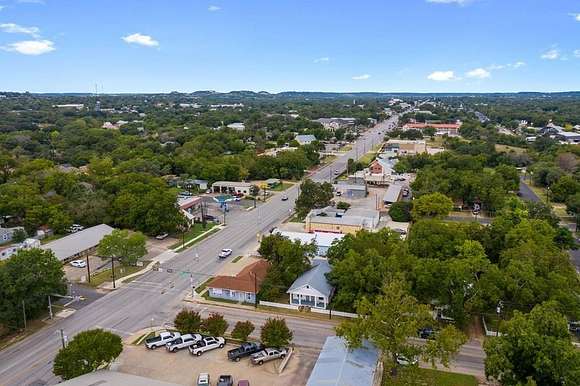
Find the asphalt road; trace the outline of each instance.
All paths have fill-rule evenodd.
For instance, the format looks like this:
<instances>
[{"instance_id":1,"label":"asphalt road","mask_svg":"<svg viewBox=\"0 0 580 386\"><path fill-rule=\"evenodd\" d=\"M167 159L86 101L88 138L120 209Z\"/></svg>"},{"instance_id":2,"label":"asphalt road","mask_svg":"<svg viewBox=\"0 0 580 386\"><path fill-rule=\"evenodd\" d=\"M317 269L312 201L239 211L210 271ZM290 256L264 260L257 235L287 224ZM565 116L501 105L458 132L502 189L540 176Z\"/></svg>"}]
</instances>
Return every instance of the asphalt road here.
<instances>
[{"instance_id":1,"label":"asphalt road","mask_svg":"<svg viewBox=\"0 0 580 386\"><path fill-rule=\"evenodd\" d=\"M251 211L235 210L227 215L225 228L187 250L179 254L162 266L163 272L152 271L143 275L138 279L119 289L93 301L89 306L83 307L70 316L61 320L0 352L0 382L3 386L41 384L56 384L60 380L52 374L52 361L61 344L60 328L69 339L82 330L99 327L115 332L124 337L139 329L170 322L181 307L181 299L186 292L191 290L191 284L199 285L218 270L223 263L216 256L222 248L233 248L233 257L256 248L259 234L267 232L291 214L300 187L296 184L285 192L290 200L282 201L276 196ZM384 131L389 130L398 118L394 117L369 130L354 144L352 149L339 157L332 163L311 174L311 178L317 181L329 180L337 169L340 173L345 170L348 159L360 157L383 139ZM295 333L298 341L303 339L299 328ZM166 268L171 268L174 273L168 273Z\"/></svg>"}]
</instances>

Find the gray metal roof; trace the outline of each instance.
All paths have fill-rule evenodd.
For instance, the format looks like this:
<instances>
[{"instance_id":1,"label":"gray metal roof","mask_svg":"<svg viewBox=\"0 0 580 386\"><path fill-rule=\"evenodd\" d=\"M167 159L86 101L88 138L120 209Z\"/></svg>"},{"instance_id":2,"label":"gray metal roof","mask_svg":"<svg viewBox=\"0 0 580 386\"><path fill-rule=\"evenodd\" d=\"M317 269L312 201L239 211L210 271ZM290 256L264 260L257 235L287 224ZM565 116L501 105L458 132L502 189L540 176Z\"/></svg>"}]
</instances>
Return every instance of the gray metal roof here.
<instances>
[{"instance_id":1,"label":"gray metal roof","mask_svg":"<svg viewBox=\"0 0 580 386\"><path fill-rule=\"evenodd\" d=\"M307 382L306 386L372 386L377 372L377 366L379 358L379 352L373 345L365 341L362 348L349 350L345 342L342 338L335 336L331 336L327 338L313 370Z\"/></svg>"},{"instance_id":2,"label":"gray metal roof","mask_svg":"<svg viewBox=\"0 0 580 386\"><path fill-rule=\"evenodd\" d=\"M383 198L383 201L386 202L394 203L394 202L398 201L402 188L402 187L398 185L390 184Z\"/></svg>"},{"instance_id":3,"label":"gray metal roof","mask_svg":"<svg viewBox=\"0 0 580 386\"><path fill-rule=\"evenodd\" d=\"M296 141L301 142L310 142L315 141L317 140L315 136L313 135L297 135L295 138Z\"/></svg>"},{"instance_id":4,"label":"gray metal roof","mask_svg":"<svg viewBox=\"0 0 580 386\"><path fill-rule=\"evenodd\" d=\"M313 266L312 268L297 278L288 290L287 293L291 293L304 286L309 286L329 298L333 291L333 287L328 282L325 275L331 271L331 267L326 259L314 259L312 262Z\"/></svg>"},{"instance_id":5,"label":"gray metal roof","mask_svg":"<svg viewBox=\"0 0 580 386\"><path fill-rule=\"evenodd\" d=\"M100 224L69 235L41 246L41 249L48 250L52 250L57 258L62 261L66 260L80 253L97 246L103 238L103 237L112 233L115 229L105 224Z\"/></svg>"}]
</instances>

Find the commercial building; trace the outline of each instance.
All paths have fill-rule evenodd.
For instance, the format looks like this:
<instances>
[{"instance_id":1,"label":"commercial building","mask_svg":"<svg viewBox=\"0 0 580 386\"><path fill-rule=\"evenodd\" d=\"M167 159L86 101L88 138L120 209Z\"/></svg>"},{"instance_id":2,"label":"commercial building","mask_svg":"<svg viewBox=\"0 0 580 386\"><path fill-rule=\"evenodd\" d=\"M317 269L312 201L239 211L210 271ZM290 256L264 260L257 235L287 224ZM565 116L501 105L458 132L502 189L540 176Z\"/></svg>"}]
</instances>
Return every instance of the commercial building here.
<instances>
[{"instance_id":1,"label":"commercial building","mask_svg":"<svg viewBox=\"0 0 580 386\"><path fill-rule=\"evenodd\" d=\"M212 183L212 188L213 192L217 193L234 194L242 194L246 195L250 194L250 189L252 185L251 183L243 182L219 181Z\"/></svg>"},{"instance_id":2,"label":"commercial building","mask_svg":"<svg viewBox=\"0 0 580 386\"><path fill-rule=\"evenodd\" d=\"M422 140L408 140L390 139L385 145L384 149L387 151L391 151L399 155L413 155L420 154L428 152L427 151L426 141Z\"/></svg>"},{"instance_id":3,"label":"commercial building","mask_svg":"<svg viewBox=\"0 0 580 386\"><path fill-rule=\"evenodd\" d=\"M342 196L351 199L359 199L367 197L367 187L363 180L363 184L349 183L339 183L333 186L336 192L340 192Z\"/></svg>"},{"instance_id":4,"label":"commercial building","mask_svg":"<svg viewBox=\"0 0 580 386\"><path fill-rule=\"evenodd\" d=\"M334 292L334 288L327 282L326 274L331 271L331 267L326 259L317 258L312 261L312 268L304 273L296 279L287 291L289 295L289 304L300 306L304 306L321 309L326 309Z\"/></svg>"},{"instance_id":5,"label":"commercial building","mask_svg":"<svg viewBox=\"0 0 580 386\"><path fill-rule=\"evenodd\" d=\"M313 135L296 135L295 139L298 143L300 145L307 145L312 143L316 141L317 140L315 136Z\"/></svg>"},{"instance_id":6,"label":"commercial building","mask_svg":"<svg viewBox=\"0 0 580 386\"><path fill-rule=\"evenodd\" d=\"M261 284L265 278L270 264L266 260L260 259L246 267L235 276L217 276L210 281L207 285L208 293L210 297L223 299L240 302L254 303L256 299L256 293L261 289Z\"/></svg>"},{"instance_id":7,"label":"commercial building","mask_svg":"<svg viewBox=\"0 0 580 386\"><path fill-rule=\"evenodd\" d=\"M271 233L280 235L288 238L293 241L298 241L303 244L309 244L314 243L317 249L317 256L325 256L327 253L329 248L336 242L342 239L345 235L335 233L313 232L314 233L298 232L284 231L276 229Z\"/></svg>"},{"instance_id":8,"label":"commercial building","mask_svg":"<svg viewBox=\"0 0 580 386\"><path fill-rule=\"evenodd\" d=\"M244 123L238 122L237 122L227 125L227 127L234 130L241 131L245 130L245 126Z\"/></svg>"},{"instance_id":9,"label":"commercial building","mask_svg":"<svg viewBox=\"0 0 580 386\"><path fill-rule=\"evenodd\" d=\"M66 263L73 260L85 257L95 252L102 239L107 235L110 235L114 229L106 224L100 224L69 235L41 246L40 248L46 250L51 250L54 254L61 262Z\"/></svg>"},{"instance_id":10,"label":"commercial building","mask_svg":"<svg viewBox=\"0 0 580 386\"><path fill-rule=\"evenodd\" d=\"M338 118L320 118L313 121L317 122L322 124L325 129L332 131L343 128L354 127L356 123L356 118Z\"/></svg>"},{"instance_id":11,"label":"commercial building","mask_svg":"<svg viewBox=\"0 0 580 386\"><path fill-rule=\"evenodd\" d=\"M380 363L380 353L372 344L367 341L363 341L363 347L355 349L349 349L344 339L336 336L330 336L326 340L308 380L306 386L371 386L380 384L382 376L382 367Z\"/></svg>"},{"instance_id":12,"label":"commercial building","mask_svg":"<svg viewBox=\"0 0 580 386\"><path fill-rule=\"evenodd\" d=\"M348 234L353 234L363 229L371 231L375 230L379 223L380 215L377 210L367 209L350 209L347 211L336 209L331 207L327 207L322 209L314 209L306 216L305 223L305 230L308 232L326 232Z\"/></svg>"},{"instance_id":13,"label":"commercial building","mask_svg":"<svg viewBox=\"0 0 580 386\"><path fill-rule=\"evenodd\" d=\"M461 126L461 122L458 121L457 123L424 123L412 122L408 123L403 126L403 130L408 130L413 129L422 130L426 128L432 128L436 130L435 135L440 136L446 135L451 136L459 136L459 130Z\"/></svg>"}]
</instances>

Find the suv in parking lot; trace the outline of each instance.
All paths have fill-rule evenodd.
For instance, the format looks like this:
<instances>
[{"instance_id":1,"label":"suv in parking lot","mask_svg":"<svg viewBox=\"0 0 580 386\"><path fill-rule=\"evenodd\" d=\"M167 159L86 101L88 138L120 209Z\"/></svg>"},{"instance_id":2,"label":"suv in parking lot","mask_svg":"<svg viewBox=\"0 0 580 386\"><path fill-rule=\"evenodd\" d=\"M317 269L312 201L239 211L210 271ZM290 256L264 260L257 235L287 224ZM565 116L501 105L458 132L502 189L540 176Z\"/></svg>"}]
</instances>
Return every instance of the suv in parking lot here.
<instances>
[{"instance_id":1,"label":"suv in parking lot","mask_svg":"<svg viewBox=\"0 0 580 386\"><path fill-rule=\"evenodd\" d=\"M287 354L287 349L283 348L282 349L272 348L267 348L251 355L251 360L253 364L261 365L265 362L271 361L272 360L281 358L282 360Z\"/></svg>"},{"instance_id":2,"label":"suv in parking lot","mask_svg":"<svg viewBox=\"0 0 580 386\"><path fill-rule=\"evenodd\" d=\"M218 381L217 386L233 386L233 377L230 375L220 375Z\"/></svg>"},{"instance_id":3,"label":"suv in parking lot","mask_svg":"<svg viewBox=\"0 0 580 386\"><path fill-rule=\"evenodd\" d=\"M194 345L202 339L202 336L198 334L186 334L166 344L166 349L170 352L175 352L181 349Z\"/></svg>"},{"instance_id":4,"label":"suv in parking lot","mask_svg":"<svg viewBox=\"0 0 580 386\"><path fill-rule=\"evenodd\" d=\"M225 345L225 339L222 337L203 337L200 341L193 345L188 348L191 354L199 356L203 353L217 348L223 348Z\"/></svg>"}]
</instances>

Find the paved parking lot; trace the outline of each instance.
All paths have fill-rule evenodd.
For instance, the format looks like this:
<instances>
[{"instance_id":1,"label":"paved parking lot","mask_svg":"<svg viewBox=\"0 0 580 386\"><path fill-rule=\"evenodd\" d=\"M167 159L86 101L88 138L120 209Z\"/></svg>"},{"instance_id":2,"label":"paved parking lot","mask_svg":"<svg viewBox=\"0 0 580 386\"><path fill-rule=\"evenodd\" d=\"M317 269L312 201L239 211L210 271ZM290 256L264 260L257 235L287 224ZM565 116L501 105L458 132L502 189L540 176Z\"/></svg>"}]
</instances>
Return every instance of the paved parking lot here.
<instances>
[{"instance_id":1,"label":"paved parking lot","mask_svg":"<svg viewBox=\"0 0 580 386\"><path fill-rule=\"evenodd\" d=\"M247 357L238 362L232 362L228 360L226 354L228 350L236 346L231 345L205 353L199 357L193 357L187 349L176 353L169 353L165 349L149 350L142 346L127 345L118 360L120 364L117 370L123 372L169 382L190 386L196 384L199 373L208 372L213 385L220 375L233 375L235 385L239 380L246 379L250 381L251 386L288 386L305 385L318 356L318 350L300 348L296 350L282 374L278 375L277 370L281 360L272 361L261 366L254 366Z\"/></svg>"},{"instance_id":2,"label":"paved parking lot","mask_svg":"<svg viewBox=\"0 0 580 386\"><path fill-rule=\"evenodd\" d=\"M66 278L71 282L80 282L84 275L86 281L87 275L87 268L79 268L71 266L69 262L63 266L65 272ZM94 256L89 256L89 262L91 274L94 274L98 269L100 267L107 263L106 261L98 257ZM87 260L84 257L83 260Z\"/></svg>"}]
</instances>

